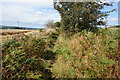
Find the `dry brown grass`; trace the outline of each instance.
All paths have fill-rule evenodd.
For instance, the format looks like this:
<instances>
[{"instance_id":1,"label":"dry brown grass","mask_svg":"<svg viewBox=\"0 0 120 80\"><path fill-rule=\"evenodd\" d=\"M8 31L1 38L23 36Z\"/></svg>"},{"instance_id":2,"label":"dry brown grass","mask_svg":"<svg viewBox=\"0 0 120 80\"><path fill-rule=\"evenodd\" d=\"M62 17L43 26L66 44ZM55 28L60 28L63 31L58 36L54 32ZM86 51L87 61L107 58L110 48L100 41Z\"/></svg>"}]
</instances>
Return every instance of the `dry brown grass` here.
<instances>
[{"instance_id":1,"label":"dry brown grass","mask_svg":"<svg viewBox=\"0 0 120 80\"><path fill-rule=\"evenodd\" d=\"M0 38L2 41L10 39L13 39L13 37L20 37L23 33L25 35L34 34L39 32L39 30L25 30L11 29L0 29Z\"/></svg>"},{"instance_id":2,"label":"dry brown grass","mask_svg":"<svg viewBox=\"0 0 120 80\"><path fill-rule=\"evenodd\" d=\"M53 68L51 69L53 73L53 77L58 78L93 78L97 78L95 77L102 78L118 78L118 71L117 73L118 67L118 61L116 61L113 59L112 59L108 57L116 53L117 42L118 41L113 39L113 36L109 35L106 33L102 33L98 35L91 33L83 33L85 34L80 33L78 34L76 34L70 38L66 39L62 36L64 35L58 37L58 40L56 44L55 49L56 53L58 53L57 59L55 64L53 64Z\"/></svg>"},{"instance_id":3,"label":"dry brown grass","mask_svg":"<svg viewBox=\"0 0 120 80\"><path fill-rule=\"evenodd\" d=\"M120 78L119 75L119 68L118 64L119 60L118 61L119 53L117 52L118 46L117 41L119 37L116 33L119 33L115 31L110 32L106 31L102 31L98 34L95 34L91 32L87 32L83 31L75 34L70 37L66 36L66 34L61 32L62 33L54 32L54 30L36 30L38 31L28 32L23 34L29 35L22 38L24 39L20 40L14 40L9 42L4 45L3 50L4 54L3 59L4 63L3 66L8 70L7 68L12 71L11 68L12 65L16 70L16 73L20 73L19 74L18 76L22 77L24 75L18 71L17 70L17 68L13 66L13 63L10 63L7 61L13 60L15 63L15 65L19 63L18 62L15 61L19 61L19 59L17 58L20 58L19 68L23 67L21 65L25 60L30 61L30 60L35 62L33 63L36 63L36 65L33 66L33 64L31 66L31 62L28 62L27 66L28 64L34 70L35 70L41 66L50 71L51 72L46 72L46 74L42 74L42 77L43 75L46 79L46 75L51 77L54 78L67 78L65 79L73 78L77 79L82 78ZM24 70L22 69L25 74L24 78L26 78L26 74L28 79L29 78L30 78L29 74L31 73L27 70L29 70L26 65L26 70L24 67ZM40 71L36 70L38 71L32 73L35 77L36 75L36 73L41 75ZM15 74L12 74L11 77L7 78L8 79L12 78ZM34 61L37 59L40 59L40 61ZM8 72L8 76L10 71L5 71L3 72ZM21 55L22 53L23 55L23 60L21 56ZM12 58L11 59L11 54L14 57ZM44 59L43 60L43 63L42 61L40 58ZM26 56L26 54L28 55L30 56ZM19 55L20 57L16 57ZM39 79L39 75L37 75L38 77ZM26 71L28 71L28 72L24 72ZM7 57L10 56L9 58ZM37 64L39 64L40 62L40 65ZM9 64L11 65L10 67ZM7 64L8 66L6 67ZM49 67L47 66L50 65ZM44 61L45 59L45 63ZM48 65L47 63L48 61Z\"/></svg>"}]
</instances>

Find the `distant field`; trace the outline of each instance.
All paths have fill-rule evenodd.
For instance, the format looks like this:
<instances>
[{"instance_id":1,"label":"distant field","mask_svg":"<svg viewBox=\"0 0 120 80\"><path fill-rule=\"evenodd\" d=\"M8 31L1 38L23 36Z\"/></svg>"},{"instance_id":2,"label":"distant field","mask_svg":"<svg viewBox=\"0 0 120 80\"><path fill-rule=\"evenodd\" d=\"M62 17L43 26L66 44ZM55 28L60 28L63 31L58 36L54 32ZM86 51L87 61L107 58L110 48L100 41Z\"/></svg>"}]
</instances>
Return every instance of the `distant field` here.
<instances>
[{"instance_id":1,"label":"distant field","mask_svg":"<svg viewBox=\"0 0 120 80\"><path fill-rule=\"evenodd\" d=\"M33 35L39 32L39 30L27 30L13 29L0 29L0 40L1 38L4 42L4 40L12 39L14 37L12 36L23 34L27 35L32 34ZM114 32L112 31L119 30L120 30L120 28L108 28L108 30ZM50 30L49 29L45 32L49 32Z\"/></svg>"},{"instance_id":2,"label":"distant field","mask_svg":"<svg viewBox=\"0 0 120 80\"><path fill-rule=\"evenodd\" d=\"M11 29L0 29L0 39L4 40L11 39L12 39L13 36L16 35L24 34L27 35L32 33L39 32L39 30L25 30Z\"/></svg>"},{"instance_id":3,"label":"distant field","mask_svg":"<svg viewBox=\"0 0 120 80\"><path fill-rule=\"evenodd\" d=\"M30 30L24 30L12 29L0 29L0 34L4 35L8 35L9 33L9 35L22 33L31 32Z\"/></svg>"}]
</instances>

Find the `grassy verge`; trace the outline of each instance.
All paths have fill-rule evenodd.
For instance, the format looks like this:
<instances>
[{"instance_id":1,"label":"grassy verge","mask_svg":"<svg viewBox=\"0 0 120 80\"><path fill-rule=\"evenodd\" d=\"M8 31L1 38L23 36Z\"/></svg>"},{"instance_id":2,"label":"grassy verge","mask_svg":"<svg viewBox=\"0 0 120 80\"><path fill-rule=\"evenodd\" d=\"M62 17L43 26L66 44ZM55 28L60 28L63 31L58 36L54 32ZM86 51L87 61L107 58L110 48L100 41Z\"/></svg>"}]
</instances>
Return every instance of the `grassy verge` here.
<instances>
[{"instance_id":1,"label":"grassy verge","mask_svg":"<svg viewBox=\"0 0 120 80\"><path fill-rule=\"evenodd\" d=\"M64 33L60 33L56 31L47 32L43 31L39 31L41 32L36 36L32 36L28 35L29 36L24 36L19 40L15 39L8 41L4 43L2 48L3 62L3 80L10 79L33 79L37 80L55 78L83 78L119 78L118 55L119 57L118 44L118 39L120 39L120 37L118 34L119 30L112 30L114 29L105 30L101 29L97 34L90 32L83 31L79 33L77 33L70 37L67 37Z\"/></svg>"}]
</instances>

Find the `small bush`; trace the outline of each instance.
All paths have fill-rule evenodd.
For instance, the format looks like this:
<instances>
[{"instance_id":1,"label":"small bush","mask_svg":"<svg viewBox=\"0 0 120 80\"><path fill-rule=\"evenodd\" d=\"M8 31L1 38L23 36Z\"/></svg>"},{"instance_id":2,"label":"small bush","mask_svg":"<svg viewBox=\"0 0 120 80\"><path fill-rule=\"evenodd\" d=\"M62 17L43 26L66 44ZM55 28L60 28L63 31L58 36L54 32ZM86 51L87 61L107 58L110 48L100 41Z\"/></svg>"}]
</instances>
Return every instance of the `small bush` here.
<instances>
[{"instance_id":1,"label":"small bush","mask_svg":"<svg viewBox=\"0 0 120 80\"><path fill-rule=\"evenodd\" d=\"M56 27L53 20L48 21L45 25L46 27L47 28L55 28Z\"/></svg>"},{"instance_id":2,"label":"small bush","mask_svg":"<svg viewBox=\"0 0 120 80\"><path fill-rule=\"evenodd\" d=\"M61 25L60 22L55 22L55 26L58 27L62 26Z\"/></svg>"}]
</instances>

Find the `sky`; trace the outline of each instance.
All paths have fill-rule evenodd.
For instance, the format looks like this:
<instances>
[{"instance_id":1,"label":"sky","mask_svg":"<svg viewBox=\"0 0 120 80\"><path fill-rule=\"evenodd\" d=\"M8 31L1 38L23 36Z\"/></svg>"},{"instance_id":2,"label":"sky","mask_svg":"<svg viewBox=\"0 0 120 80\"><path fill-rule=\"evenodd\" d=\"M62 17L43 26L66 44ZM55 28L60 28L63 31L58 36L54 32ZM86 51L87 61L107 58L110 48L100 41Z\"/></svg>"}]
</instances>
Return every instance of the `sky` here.
<instances>
[{"instance_id":1,"label":"sky","mask_svg":"<svg viewBox=\"0 0 120 80\"><path fill-rule=\"evenodd\" d=\"M0 25L14 26L18 26L18 20L19 22L19 26L23 27L38 28L42 28L46 27L43 25L48 22L46 21L52 20L56 21L60 21L61 19L59 14L53 7L53 0L1 0L0 3ZM109 26L110 25L117 25L118 23L118 4L119 3L115 2L112 7L107 7L102 11L108 11L113 9L117 9L117 11L112 13L111 12L107 20Z\"/></svg>"}]
</instances>

